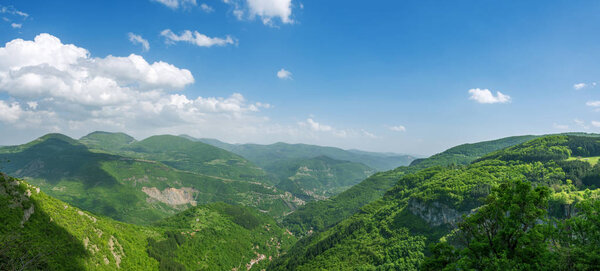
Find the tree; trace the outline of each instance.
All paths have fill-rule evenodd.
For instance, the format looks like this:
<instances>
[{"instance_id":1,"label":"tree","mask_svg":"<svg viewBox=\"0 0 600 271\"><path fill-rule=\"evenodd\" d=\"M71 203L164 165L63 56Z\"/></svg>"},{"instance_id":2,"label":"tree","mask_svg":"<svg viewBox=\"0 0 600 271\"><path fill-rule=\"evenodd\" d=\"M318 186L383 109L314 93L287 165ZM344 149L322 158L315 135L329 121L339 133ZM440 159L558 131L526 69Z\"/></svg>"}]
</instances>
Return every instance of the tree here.
<instances>
[{"instance_id":1,"label":"tree","mask_svg":"<svg viewBox=\"0 0 600 271\"><path fill-rule=\"evenodd\" d=\"M575 206L576 214L574 217L561 221L556 221L556 232L554 242L554 249L559 252L561 261L560 269L569 270L597 270L600 265L600 200L596 199L589 199L579 203Z\"/></svg>"},{"instance_id":2,"label":"tree","mask_svg":"<svg viewBox=\"0 0 600 271\"><path fill-rule=\"evenodd\" d=\"M432 247L432 256L425 260L423 270L450 269L503 270L537 270L549 268L554 265L551 253L548 249L550 228L547 223L544 223L550 190L546 187L540 187L533 188L530 183L521 181L509 181L492 190L491 194L486 198L484 205L458 225L458 229L454 237L457 242L456 247L444 242Z\"/></svg>"}]
</instances>

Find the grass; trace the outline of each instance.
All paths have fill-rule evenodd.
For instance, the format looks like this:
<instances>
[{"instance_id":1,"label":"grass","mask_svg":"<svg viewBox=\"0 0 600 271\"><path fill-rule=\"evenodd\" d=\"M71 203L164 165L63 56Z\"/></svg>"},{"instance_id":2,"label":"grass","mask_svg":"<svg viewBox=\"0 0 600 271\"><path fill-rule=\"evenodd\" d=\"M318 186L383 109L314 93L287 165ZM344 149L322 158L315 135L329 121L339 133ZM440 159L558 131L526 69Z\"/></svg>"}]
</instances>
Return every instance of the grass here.
<instances>
[{"instance_id":1,"label":"grass","mask_svg":"<svg viewBox=\"0 0 600 271\"><path fill-rule=\"evenodd\" d=\"M584 161L590 163L591 166L595 166L600 160L600 156L594 156L592 157L571 157L566 160L570 161L575 160Z\"/></svg>"}]
</instances>

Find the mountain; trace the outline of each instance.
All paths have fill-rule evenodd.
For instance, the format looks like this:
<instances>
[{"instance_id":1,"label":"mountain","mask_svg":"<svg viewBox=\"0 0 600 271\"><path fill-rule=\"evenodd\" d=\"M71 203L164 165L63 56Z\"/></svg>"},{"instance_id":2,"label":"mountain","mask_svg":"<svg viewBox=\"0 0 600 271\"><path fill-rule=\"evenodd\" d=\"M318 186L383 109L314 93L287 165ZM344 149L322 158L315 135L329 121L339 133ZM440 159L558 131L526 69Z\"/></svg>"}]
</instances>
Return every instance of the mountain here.
<instances>
[{"instance_id":1,"label":"mountain","mask_svg":"<svg viewBox=\"0 0 600 271\"><path fill-rule=\"evenodd\" d=\"M538 137L533 135L526 135L522 136L517 136L509 137L488 141L476 143L469 143L456 146L449 149L441 153L432 156L426 159L417 159L411 162L410 166L416 166L423 168L440 165L446 165L455 164L459 165L463 164L467 164L486 154L531 140Z\"/></svg>"},{"instance_id":2,"label":"mountain","mask_svg":"<svg viewBox=\"0 0 600 271\"><path fill-rule=\"evenodd\" d=\"M265 167L265 171L272 173L282 181L276 186L283 190L290 191L294 195L308 200L313 199L323 199L339 193L358 183L375 172L368 166L362 164L346 161L335 160L326 156L319 156L314 158L304 158L285 160L272 163L269 166Z\"/></svg>"},{"instance_id":3,"label":"mountain","mask_svg":"<svg viewBox=\"0 0 600 271\"><path fill-rule=\"evenodd\" d=\"M272 218L249 208L219 203L194 207L176 215L159 221L151 226L140 226L123 223L87 212L49 196L36 187L25 182L0 173L0 258L0 269L5 270L199 270L230 270L234 269L255 270L264 269L267 264L295 242L295 238L279 226Z\"/></svg>"},{"instance_id":4,"label":"mountain","mask_svg":"<svg viewBox=\"0 0 600 271\"><path fill-rule=\"evenodd\" d=\"M399 166L407 165L417 157L409 155L384 153L377 153L352 150L344 150L339 148L302 144L298 144L276 143L268 145L252 144L228 144L215 139L196 139L186 135L181 136L185 138L202 142L224 149L237 154L245 158L262 167L267 167L271 164L283 160L306 158L312 158L320 156L326 156L336 160L347 161L364 164L378 171L390 170Z\"/></svg>"},{"instance_id":5,"label":"mountain","mask_svg":"<svg viewBox=\"0 0 600 271\"><path fill-rule=\"evenodd\" d=\"M95 149L111 151L116 151L129 145L136 142L134 138L124 133L113 133L107 132L97 131L89 134L79 139L79 142L87 146L92 149Z\"/></svg>"},{"instance_id":6,"label":"mountain","mask_svg":"<svg viewBox=\"0 0 600 271\"><path fill-rule=\"evenodd\" d=\"M302 239L283 257L274 262L269 268L273 270L364 269L418 270L428 252L427 245L454 238L455 230L465 215L476 213L490 192L500 185L516 180L531 182L534 186L547 187L550 192L547 213L559 221L572 216L575 203L595 199L600 195L600 165L591 166L600 154L600 138L591 136L553 135L538 138L485 155L466 165L436 166L405 174L398 178L394 187L387 191L383 197L362 207L360 211L322 232L317 232Z\"/></svg>"},{"instance_id":7,"label":"mountain","mask_svg":"<svg viewBox=\"0 0 600 271\"><path fill-rule=\"evenodd\" d=\"M23 145L0 148L0 161L10 161L2 164L2 170L16 177L24 178L50 195L80 208L118 220L132 223L147 224L198 204L222 201L227 203L251 206L277 217L289 212L303 202L287 192L279 190L274 186L249 178L245 181L242 177L243 168L235 172L240 179L225 178L229 173L213 176L174 168L157 161L116 154L90 149L85 145L64 135L50 134ZM215 148L204 144L196 148L195 142L183 143L192 145L189 151L173 151L171 156L153 153L148 141L141 141L139 145L133 145L149 156L162 158L167 162L184 167L183 161L203 146L208 146L208 151ZM223 154L224 150L218 149L217 154L222 156L211 156L211 158L226 157L245 163L243 159L234 154ZM203 158L191 157L191 168ZM206 167L216 171L220 167L215 164ZM251 175L257 171L252 171L246 175ZM228 166L222 169L226 173Z\"/></svg>"},{"instance_id":8,"label":"mountain","mask_svg":"<svg viewBox=\"0 0 600 271\"><path fill-rule=\"evenodd\" d=\"M444 166L453 164L460 165L467 164L490 152L496 151L503 148L525 142L537 136L517 136L470 144L463 144L427 158L413 161L409 167L399 167L390 171L377 173L338 195L326 200L308 203L286 217L283 222L293 232L298 235L303 235L310 231L319 231L332 226L358 211L362 206L378 199L389 189L393 187L400 178L406 174L415 172L428 167L437 166Z\"/></svg>"},{"instance_id":9,"label":"mountain","mask_svg":"<svg viewBox=\"0 0 600 271\"><path fill-rule=\"evenodd\" d=\"M89 147L103 150L125 156L148 160L159 161L174 168L178 169L206 175L238 180L253 181L271 183L274 181L267 177L264 171L238 155L202 142L192 141L178 136L164 135L153 136L137 142L125 134L118 133L94 132L86 136L82 137L80 141Z\"/></svg>"}]
</instances>

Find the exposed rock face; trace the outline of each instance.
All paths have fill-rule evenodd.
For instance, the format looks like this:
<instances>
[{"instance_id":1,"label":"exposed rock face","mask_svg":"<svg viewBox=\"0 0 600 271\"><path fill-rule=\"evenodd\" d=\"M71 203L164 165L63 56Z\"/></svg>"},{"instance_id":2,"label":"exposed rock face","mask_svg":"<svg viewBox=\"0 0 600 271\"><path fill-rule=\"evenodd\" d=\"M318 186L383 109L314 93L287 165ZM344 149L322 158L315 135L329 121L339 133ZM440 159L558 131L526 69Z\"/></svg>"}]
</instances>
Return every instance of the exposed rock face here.
<instances>
[{"instance_id":1,"label":"exposed rock face","mask_svg":"<svg viewBox=\"0 0 600 271\"><path fill-rule=\"evenodd\" d=\"M186 204L190 204L194 206L197 204L193 197L194 194L198 192L198 191L192 188L187 187L183 187L179 189L175 188L167 188L161 191L154 187L143 187L142 190L145 193L151 198L170 205L173 206Z\"/></svg>"},{"instance_id":2,"label":"exposed rock face","mask_svg":"<svg viewBox=\"0 0 600 271\"><path fill-rule=\"evenodd\" d=\"M474 211L465 211L461 212L451 208L444 204L437 202L428 203L424 203L419 200L411 198L408 203L407 207L409 211L415 215L420 217L433 226L439 226L444 224L448 224L454 226L462 220L462 216L468 214L472 213Z\"/></svg>"},{"instance_id":3,"label":"exposed rock face","mask_svg":"<svg viewBox=\"0 0 600 271\"><path fill-rule=\"evenodd\" d=\"M21 222L21 227L23 227L25 222L27 222L31 216L34 212L34 205L31 205L29 209L24 209L24 213L23 218Z\"/></svg>"},{"instance_id":4,"label":"exposed rock face","mask_svg":"<svg viewBox=\"0 0 600 271\"><path fill-rule=\"evenodd\" d=\"M122 259L125 255L122 247L114 236L111 236L108 242L109 248L111 252L115 261L117 268L120 268L120 264Z\"/></svg>"}]
</instances>

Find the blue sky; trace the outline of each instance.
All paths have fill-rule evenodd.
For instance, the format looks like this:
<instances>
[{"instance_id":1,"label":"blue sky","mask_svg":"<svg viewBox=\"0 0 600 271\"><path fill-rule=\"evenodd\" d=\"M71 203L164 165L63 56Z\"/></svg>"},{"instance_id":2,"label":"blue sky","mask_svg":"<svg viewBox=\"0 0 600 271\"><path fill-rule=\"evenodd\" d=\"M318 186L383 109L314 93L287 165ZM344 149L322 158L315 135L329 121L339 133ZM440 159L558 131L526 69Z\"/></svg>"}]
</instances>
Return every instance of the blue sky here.
<instances>
[{"instance_id":1,"label":"blue sky","mask_svg":"<svg viewBox=\"0 0 600 271\"><path fill-rule=\"evenodd\" d=\"M59 132L78 137L95 130L123 131L140 138L158 133L185 134L200 137L212 137L231 142L273 143L278 141L308 143L377 151L388 151L428 155L458 144L515 135L553 133L571 131L600 132L600 101L600 91L597 56L600 48L600 1L535 1L322 1L268 0L58 1L20 1L2 1L0 9L0 120L2 130L10 128L13 133L0 135L0 145L22 143L48 132ZM61 53L46 54L48 44L61 45L60 53L79 48L86 51L64 63ZM155 63L167 64L173 77L157 80L152 74L164 75ZM110 91L96 90L88 82L103 79ZM58 87L41 91L32 88L32 81ZM149 47L130 41L129 33L146 41ZM141 58L148 65L142 72L137 64ZM24 76L31 72L38 77Z\"/></svg>"}]
</instances>

